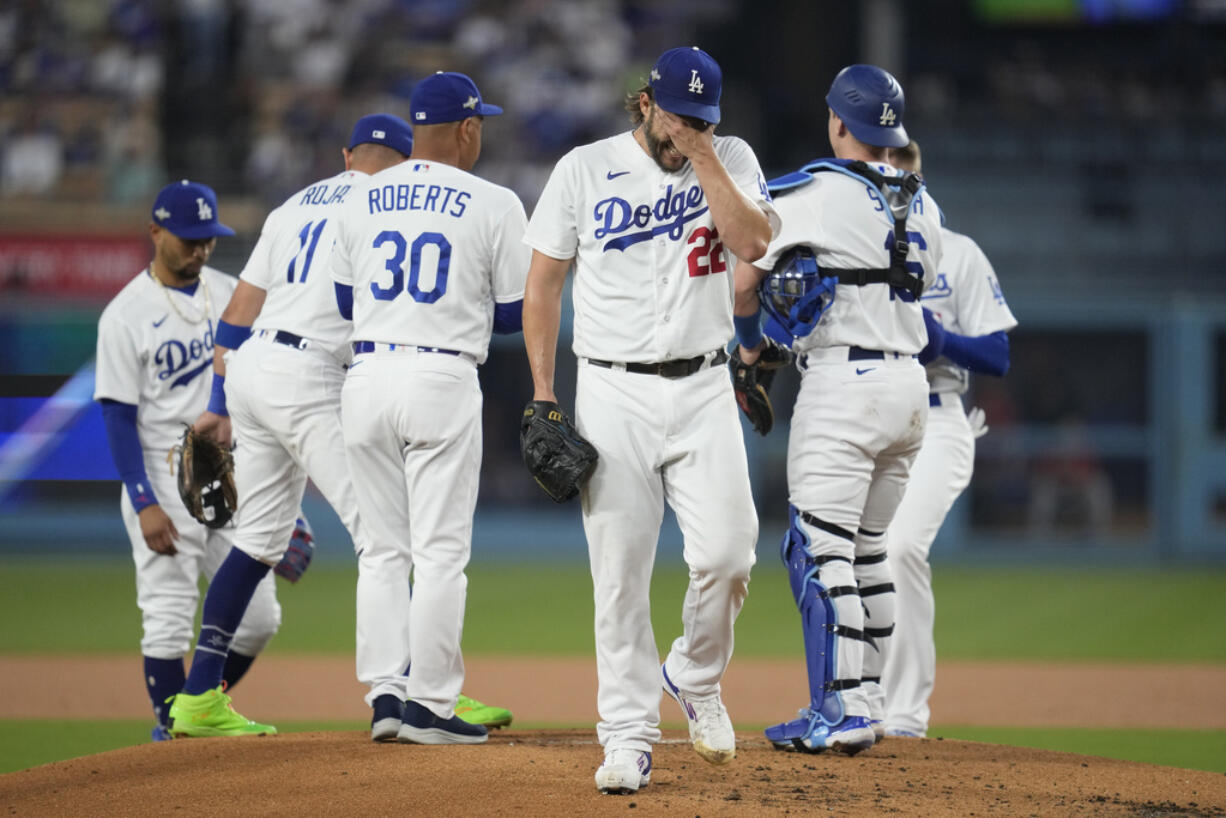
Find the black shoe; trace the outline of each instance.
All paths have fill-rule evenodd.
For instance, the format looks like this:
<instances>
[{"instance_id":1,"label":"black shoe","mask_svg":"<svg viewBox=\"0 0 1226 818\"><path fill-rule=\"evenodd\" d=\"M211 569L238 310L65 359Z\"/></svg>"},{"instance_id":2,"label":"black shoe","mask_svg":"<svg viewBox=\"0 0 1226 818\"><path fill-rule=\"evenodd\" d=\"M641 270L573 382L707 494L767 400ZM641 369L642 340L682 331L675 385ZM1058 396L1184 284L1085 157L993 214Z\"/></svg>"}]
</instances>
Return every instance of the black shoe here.
<instances>
[{"instance_id":1,"label":"black shoe","mask_svg":"<svg viewBox=\"0 0 1226 818\"><path fill-rule=\"evenodd\" d=\"M416 701L411 700L404 703L403 715L397 738L401 743L434 744L475 744L487 742L488 732L484 726L470 724L454 715L448 719L441 719Z\"/></svg>"}]
</instances>

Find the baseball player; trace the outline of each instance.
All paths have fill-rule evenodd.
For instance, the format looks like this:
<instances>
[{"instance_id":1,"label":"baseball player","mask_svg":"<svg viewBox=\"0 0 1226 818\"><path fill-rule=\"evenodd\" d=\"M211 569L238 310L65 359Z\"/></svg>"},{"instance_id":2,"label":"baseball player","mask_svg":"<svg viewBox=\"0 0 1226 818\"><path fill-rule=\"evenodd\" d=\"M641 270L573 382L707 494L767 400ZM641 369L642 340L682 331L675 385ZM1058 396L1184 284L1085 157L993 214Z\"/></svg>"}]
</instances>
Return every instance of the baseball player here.
<instances>
[{"instance_id":1,"label":"baseball player","mask_svg":"<svg viewBox=\"0 0 1226 818\"><path fill-rule=\"evenodd\" d=\"M535 208L525 240L534 249L525 297L524 336L534 383L534 400L555 402L554 377L562 288L574 264L574 351L578 359L576 425L599 453L598 465L580 496L594 584L600 742L606 755L594 778L602 793L629 793L650 782L653 746L658 740L660 686L682 706L695 750L710 763L726 763L735 756L735 736L720 694L720 682L733 650L733 625L744 601L758 533L735 400L724 364L732 326L731 255L754 260L762 255L772 234L773 211L754 152L739 138L712 135L720 119L721 69L711 56L697 48L674 48L657 59L647 83L627 99L634 130L573 149L557 163ZM665 501L675 510L691 578L682 612L683 631L660 667L650 617L648 594Z\"/></svg>"},{"instance_id":2,"label":"baseball player","mask_svg":"<svg viewBox=\"0 0 1226 818\"><path fill-rule=\"evenodd\" d=\"M195 428L229 444L232 426L242 445L235 450L235 476L239 500L234 544L206 594L199 638L185 686L170 708L174 736L214 736L257 733L249 720L236 715L221 684L230 641L255 589L286 551L309 475L346 525L359 554L369 545L357 513L341 431L340 392L347 363L350 322L340 314L328 268L335 235L336 214L359 180L406 159L412 149L411 128L401 117L374 113L357 121L347 147L342 149L345 171L307 186L269 214L260 237L218 324L214 346L212 395ZM368 655L361 635L377 612L358 607L357 675L363 679Z\"/></svg>"},{"instance_id":3,"label":"baseball player","mask_svg":"<svg viewBox=\"0 0 1226 818\"><path fill-rule=\"evenodd\" d=\"M208 372L211 368L218 316L234 289L233 278L205 265L219 237L235 233L219 221L215 191L202 184L184 180L161 189L154 203L149 231L154 247L153 260L106 307L99 320L95 397L102 405L110 448L125 487L120 508L132 547L143 632L141 643L146 684L158 723L153 732L154 740L170 739L166 702L182 688L185 680L183 658L190 647L201 573L211 579L232 546L233 525L212 530L194 520L179 500L174 477L167 468L167 453L209 401ZM280 626L280 610L270 576L253 590L252 603L233 630L232 650L219 673L228 686L235 684Z\"/></svg>"},{"instance_id":4,"label":"baseball player","mask_svg":"<svg viewBox=\"0 0 1226 818\"><path fill-rule=\"evenodd\" d=\"M960 396L968 390L969 372L1003 376L1009 367L1008 331L1017 325L988 259L972 238L941 228L942 254L936 282L922 297L929 341L919 360L926 365L930 409L922 447L913 465L906 491L887 532L895 596L896 626L880 678L886 701L885 733L897 736L925 736L929 720L929 699L935 680L934 604L928 553L948 511L969 482L972 473L976 438L984 433L982 410L972 410L969 421ZM919 174L922 164L918 145L912 141L907 147L889 151L892 165Z\"/></svg>"},{"instance_id":5,"label":"baseball player","mask_svg":"<svg viewBox=\"0 0 1226 818\"><path fill-rule=\"evenodd\" d=\"M938 209L915 176L907 177L886 164L886 148L906 145L903 89L891 75L875 65L852 65L838 73L828 93L828 136L836 158L806 165L803 182L775 201L783 227L765 256L752 264L742 261L737 268L737 328L743 360L752 363L761 347L758 284L792 248L810 248L821 276L833 278L834 300L816 325L797 332L793 346L802 375L788 442L788 475L791 524L781 548L802 621L811 699L797 719L767 728L766 735L778 746L817 752L832 748L852 755L874 744L873 712L884 708L878 680L864 677L865 653L883 650L893 625L893 595L886 555L885 532L902 497L910 467L921 445L928 408L928 385L916 357L927 341L918 295L934 283L942 251Z\"/></svg>"},{"instance_id":6,"label":"baseball player","mask_svg":"<svg viewBox=\"0 0 1226 818\"><path fill-rule=\"evenodd\" d=\"M464 74L439 72L416 84L410 102L415 144L410 160L373 176L347 198L339 213L332 274L342 299L351 299L355 356L342 389L342 417L346 450L358 508L370 544L359 555L358 608L373 613L358 623L375 718L371 734L387 729L401 741L426 744L479 744L487 739L486 727L469 723L455 714L465 671L460 648L472 527L482 450L481 396L476 367L486 359L491 332L519 332L528 253L521 240L527 218L516 194L469 173L480 153L484 117L502 113L500 107L484 103L475 83Z\"/></svg>"}]
</instances>

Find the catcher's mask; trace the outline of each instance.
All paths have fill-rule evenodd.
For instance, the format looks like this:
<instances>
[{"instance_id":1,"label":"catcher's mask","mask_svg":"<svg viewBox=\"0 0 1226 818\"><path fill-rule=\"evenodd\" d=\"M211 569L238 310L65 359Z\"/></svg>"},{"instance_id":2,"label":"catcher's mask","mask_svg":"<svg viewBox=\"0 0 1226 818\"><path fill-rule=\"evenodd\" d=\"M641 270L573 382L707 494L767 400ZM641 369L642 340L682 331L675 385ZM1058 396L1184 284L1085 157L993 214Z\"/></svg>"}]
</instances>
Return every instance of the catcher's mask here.
<instances>
[{"instance_id":1,"label":"catcher's mask","mask_svg":"<svg viewBox=\"0 0 1226 818\"><path fill-rule=\"evenodd\" d=\"M759 298L766 312L792 335L799 338L808 335L834 301L837 278L822 277L813 250L804 246L797 246L784 253L759 285Z\"/></svg>"}]
</instances>

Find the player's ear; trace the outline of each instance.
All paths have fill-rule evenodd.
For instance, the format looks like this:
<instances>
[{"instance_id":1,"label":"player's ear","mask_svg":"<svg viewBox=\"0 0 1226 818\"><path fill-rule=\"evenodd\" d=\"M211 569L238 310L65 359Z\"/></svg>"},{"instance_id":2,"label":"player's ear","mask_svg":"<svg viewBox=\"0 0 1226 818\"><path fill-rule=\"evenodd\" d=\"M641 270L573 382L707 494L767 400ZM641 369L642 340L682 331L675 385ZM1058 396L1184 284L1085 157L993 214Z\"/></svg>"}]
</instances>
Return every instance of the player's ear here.
<instances>
[{"instance_id":1,"label":"player's ear","mask_svg":"<svg viewBox=\"0 0 1226 818\"><path fill-rule=\"evenodd\" d=\"M342 147L342 154L344 161L346 171L352 170L352 152L349 148Z\"/></svg>"},{"instance_id":2,"label":"player's ear","mask_svg":"<svg viewBox=\"0 0 1226 818\"><path fill-rule=\"evenodd\" d=\"M645 92L640 91L638 100L639 110L645 122L650 112L652 101L651 97Z\"/></svg>"}]
</instances>

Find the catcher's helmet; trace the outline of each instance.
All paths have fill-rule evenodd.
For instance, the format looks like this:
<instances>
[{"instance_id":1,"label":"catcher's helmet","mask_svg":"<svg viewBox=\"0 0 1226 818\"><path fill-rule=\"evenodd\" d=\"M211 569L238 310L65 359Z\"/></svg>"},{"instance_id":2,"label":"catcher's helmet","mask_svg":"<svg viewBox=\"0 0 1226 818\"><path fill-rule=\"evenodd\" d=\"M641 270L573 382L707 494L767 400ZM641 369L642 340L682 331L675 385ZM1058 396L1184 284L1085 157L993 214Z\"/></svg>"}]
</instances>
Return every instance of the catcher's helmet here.
<instances>
[{"instance_id":1,"label":"catcher's helmet","mask_svg":"<svg viewBox=\"0 0 1226 818\"><path fill-rule=\"evenodd\" d=\"M836 76L826 97L827 104L844 122L854 137L871 146L898 148L907 146L909 139L902 122L905 111L905 99L902 87L890 73L876 66L864 64L856 64L844 68Z\"/></svg>"},{"instance_id":2,"label":"catcher's helmet","mask_svg":"<svg viewBox=\"0 0 1226 818\"><path fill-rule=\"evenodd\" d=\"M834 301L837 283L837 278L822 276L812 250L805 246L796 246L784 253L759 285L759 299L765 311L793 336L798 338L809 334Z\"/></svg>"}]
</instances>

